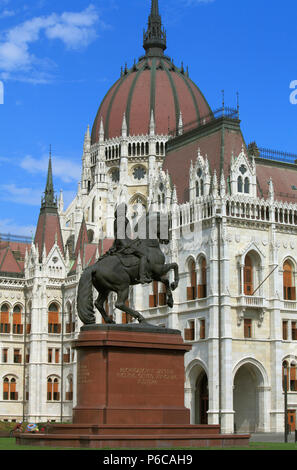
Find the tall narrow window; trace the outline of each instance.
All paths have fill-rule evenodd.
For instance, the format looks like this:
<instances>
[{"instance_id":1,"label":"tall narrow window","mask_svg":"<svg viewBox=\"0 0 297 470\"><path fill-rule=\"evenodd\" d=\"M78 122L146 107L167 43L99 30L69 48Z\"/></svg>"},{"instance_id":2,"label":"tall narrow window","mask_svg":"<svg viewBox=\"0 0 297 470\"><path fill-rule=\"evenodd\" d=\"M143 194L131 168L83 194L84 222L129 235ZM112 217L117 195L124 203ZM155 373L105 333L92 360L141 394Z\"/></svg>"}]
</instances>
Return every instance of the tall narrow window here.
<instances>
[{"instance_id":1,"label":"tall narrow window","mask_svg":"<svg viewBox=\"0 0 297 470\"><path fill-rule=\"evenodd\" d=\"M282 324L283 336L283 340L288 340L288 321L283 321Z\"/></svg>"},{"instance_id":2,"label":"tall narrow window","mask_svg":"<svg viewBox=\"0 0 297 470\"><path fill-rule=\"evenodd\" d=\"M187 300L192 300L196 299L197 295L197 276L195 263L192 259L189 263L190 285L191 284L187 289Z\"/></svg>"},{"instance_id":3,"label":"tall narrow window","mask_svg":"<svg viewBox=\"0 0 297 470\"><path fill-rule=\"evenodd\" d=\"M3 400L8 400L9 398L9 380L8 378L4 378L3 383Z\"/></svg>"},{"instance_id":4,"label":"tall narrow window","mask_svg":"<svg viewBox=\"0 0 297 470\"><path fill-rule=\"evenodd\" d=\"M237 189L239 193L242 193L243 191L243 181L241 176L239 176L237 182Z\"/></svg>"},{"instance_id":5,"label":"tall narrow window","mask_svg":"<svg viewBox=\"0 0 297 470\"><path fill-rule=\"evenodd\" d=\"M250 319L244 319L244 338L252 338L252 320Z\"/></svg>"},{"instance_id":6,"label":"tall narrow window","mask_svg":"<svg viewBox=\"0 0 297 470\"><path fill-rule=\"evenodd\" d=\"M291 330L292 336L292 340L297 340L297 322L295 321L291 323Z\"/></svg>"},{"instance_id":7,"label":"tall narrow window","mask_svg":"<svg viewBox=\"0 0 297 470\"><path fill-rule=\"evenodd\" d=\"M56 303L52 303L49 308L48 315L48 333L60 333L61 331L61 325L59 322L59 308L57 304Z\"/></svg>"},{"instance_id":8,"label":"tall narrow window","mask_svg":"<svg viewBox=\"0 0 297 470\"><path fill-rule=\"evenodd\" d=\"M283 265L283 290L284 300L296 300L296 290L294 285L293 272L293 266L291 262L287 260L286 260Z\"/></svg>"},{"instance_id":9,"label":"tall narrow window","mask_svg":"<svg viewBox=\"0 0 297 470\"><path fill-rule=\"evenodd\" d=\"M206 258L202 257L199 264L199 275L198 294L198 298L203 298L207 297L207 271Z\"/></svg>"},{"instance_id":10,"label":"tall narrow window","mask_svg":"<svg viewBox=\"0 0 297 470\"><path fill-rule=\"evenodd\" d=\"M284 360L282 367L282 374L283 390L285 390L285 388L288 392L289 388L289 370L288 363L285 361ZM286 368L286 372L285 374L285 370Z\"/></svg>"},{"instance_id":11,"label":"tall narrow window","mask_svg":"<svg viewBox=\"0 0 297 470\"><path fill-rule=\"evenodd\" d=\"M7 363L8 361L8 349L6 348L2 350L2 361L3 363Z\"/></svg>"},{"instance_id":12,"label":"tall narrow window","mask_svg":"<svg viewBox=\"0 0 297 470\"><path fill-rule=\"evenodd\" d=\"M244 181L244 193L249 194L250 190L250 185L249 178L246 177Z\"/></svg>"},{"instance_id":13,"label":"tall narrow window","mask_svg":"<svg viewBox=\"0 0 297 470\"><path fill-rule=\"evenodd\" d=\"M47 400L50 401L59 401L60 399L59 386L59 382L58 378L53 378L49 377L47 381Z\"/></svg>"},{"instance_id":14,"label":"tall narrow window","mask_svg":"<svg viewBox=\"0 0 297 470\"><path fill-rule=\"evenodd\" d=\"M297 387L296 372L296 364L292 363L291 362L290 369L290 390L293 391L297 391Z\"/></svg>"},{"instance_id":15,"label":"tall narrow window","mask_svg":"<svg viewBox=\"0 0 297 470\"><path fill-rule=\"evenodd\" d=\"M0 328L0 333L10 333L9 311L9 307L8 304L3 304L1 308Z\"/></svg>"},{"instance_id":16,"label":"tall narrow window","mask_svg":"<svg viewBox=\"0 0 297 470\"><path fill-rule=\"evenodd\" d=\"M53 359L53 350L54 349L50 348L48 350L48 363L52 363Z\"/></svg>"},{"instance_id":17,"label":"tall narrow window","mask_svg":"<svg viewBox=\"0 0 297 470\"><path fill-rule=\"evenodd\" d=\"M200 322L200 339L205 339L206 336L205 331L205 319L201 319Z\"/></svg>"},{"instance_id":18,"label":"tall narrow window","mask_svg":"<svg viewBox=\"0 0 297 470\"><path fill-rule=\"evenodd\" d=\"M149 308L152 308L160 306L165 306L166 304L166 290L164 285L162 283L161 291L159 291L159 285L158 281L153 281L152 285L153 289L153 293L149 295Z\"/></svg>"},{"instance_id":19,"label":"tall narrow window","mask_svg":"<svg viewBox=\"0 0 297 470\"><path fill-rule=\"evenodd\" d=\"M14 349L14 363L17 364L21 364L22 360L22 357L20 349Z\"/></svg>"},{"instance_id":20,"label":"tall narrow window","mask_svg":"<svg viewBox=\"0 0 297 470\"><path fill-rule=\"evenodd\" d=\"M245 258L244 273L244 294L247 295L252 295L253 293L253 267L251 257L247 254Z\"/></svg>"},{"instance_id":21,"label":"tall narrow window","mask_svg":"<svg viewBox=\"0 0 297 470\"><path fill-rule=\"evenodd\" d=\"M10 378L9 377L5 377L3 380L3 400L11 400L13 401L18 400L18 394L16 388L16 384L17 386L16 380L14 377Z\"/></svg>"},{"instance_id":22,"label":"tall narrow window","mask_svg":"<svg viewBox=\"0 0 297 470\"><path fill-rule=\"evenodd\" d=\"M184 336L185 340L192 341L196 340L195 339L195 322L194 320L190 320L188 323L188 329L187 327L184 331Z\"/></svg>"},{"instance_id":23,"label":"tall narrow window","mask_svg":"<svg viewBox=\"0 0 297 470\"><path fill-rule=\"evenodd\" d=\"M91 219L91 220L94 224L95 220L95 209L96 197L94 197L92 201Z\"/></svg>"},{"instance_id":24,"label":"tall narrow window","mask_svg":"<svg viewBox=\"0 0 297 470\"><path fill-rule=\"evenodd\" d=\"M73 399L73 381L72 377L69 377L68 382L68 391L66 393L66 400L72 401Z\"/></svg>"},{"instance_id":25,"label":"tall narrow window","mask_svg":"<svg viewBox=\"0 0 297 470\"><path fill-rule=\"evenodd\" d=\"M13 333L16 334L22 334L23 332L22 318L21 307L19 306L15 306L13 310Z\"/></svg>"}]
</instances>

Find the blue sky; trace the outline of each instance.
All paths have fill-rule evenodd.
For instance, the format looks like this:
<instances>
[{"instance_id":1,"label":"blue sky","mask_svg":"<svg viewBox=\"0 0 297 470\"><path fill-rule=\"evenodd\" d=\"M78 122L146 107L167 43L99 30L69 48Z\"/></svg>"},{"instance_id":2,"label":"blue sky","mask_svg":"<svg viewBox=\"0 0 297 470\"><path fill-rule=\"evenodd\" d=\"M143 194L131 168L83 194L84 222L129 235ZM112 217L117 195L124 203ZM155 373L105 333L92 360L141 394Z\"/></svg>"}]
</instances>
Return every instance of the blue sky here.
<instances>
[{"instance_id":1,"label":"blue sky","mask_svg":"<svg viewBox=\"0 0 297 470\"><path fill-rule=\"evenodd\" d=\"M53 148L54 185L58 195L62 188L66 203L70 202L75 193L79 179L84 134L88 124L92 125L101 101L109 88L119 77L121 66L130 65L142 55L142 30L146 26L151 0L78 0L74 1L60 0L0 0L0 79L4 85L4 104L0 104L0 233L7 233L29 235L34 232L38 217L41 197L45 184L49 145ZM236 93L239 92L242 129L247 143L255 140L259 146L297 153L296 131L297 117L297 105L290 103L290 83L297 79L297 42L296 33L297 5L295 0L277 1L269 0L159 0L162 19L167 32L167 55L173 58L176 65L183 63L189 66L190 77L200 88L213 109L220 107L224 88L226 106L236 106Z\"/></svg>"}]
</instances>

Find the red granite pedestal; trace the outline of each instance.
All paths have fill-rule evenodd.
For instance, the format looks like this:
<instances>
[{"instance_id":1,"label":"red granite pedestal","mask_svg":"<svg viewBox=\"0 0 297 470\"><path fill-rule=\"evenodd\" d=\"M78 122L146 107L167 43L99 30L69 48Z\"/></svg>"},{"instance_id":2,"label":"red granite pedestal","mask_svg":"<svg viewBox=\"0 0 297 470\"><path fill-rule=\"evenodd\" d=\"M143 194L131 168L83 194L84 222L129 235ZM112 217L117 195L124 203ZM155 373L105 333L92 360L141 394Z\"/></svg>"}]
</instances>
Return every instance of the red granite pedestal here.
<instances>
[{"instance_id":1,"label":"red granite pedestal","mask_svg":"<svg viewBox=\"0 0 297 470\"><path fill-rule=\"evenodd\" d=\"M53 424L48 434L22 434L17 437L18 444L72 447L108 448L143 448L221 446L232 445L249 445L249 435L221 435L219 426L199 425L190 425L190 412L184 405L184 354L192 348L184 343L179 331L160 328L149 325L130 324L132 325L98 325L82 328L78 340L73 344L77 351L78 370L77 375L77 405L73 410L73 424Z\"/></svg>"}]
</instances>

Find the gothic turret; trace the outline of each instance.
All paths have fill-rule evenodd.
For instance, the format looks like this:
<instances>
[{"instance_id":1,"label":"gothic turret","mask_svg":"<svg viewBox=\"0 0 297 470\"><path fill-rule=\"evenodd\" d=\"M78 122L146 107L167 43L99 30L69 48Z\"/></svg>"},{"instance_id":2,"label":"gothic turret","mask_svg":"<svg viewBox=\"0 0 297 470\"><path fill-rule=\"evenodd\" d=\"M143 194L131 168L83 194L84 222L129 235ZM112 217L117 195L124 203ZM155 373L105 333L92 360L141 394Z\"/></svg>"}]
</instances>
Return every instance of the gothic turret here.
<instances>
[{"instance_id":1,"label":"gothic turret","mask_svg":"<svg viewBox=\"0 0 297 470\"><path fill-rule=\"evenodd\" d=\"M48 170L46 186L43 199L42 199L40 212L34 241L36 246L38 246L39 254L41 255L48 254L55 243L58 245L62 255L64 255L64 249L57 203L57 199L54 193L53 179L52 174L52 164L51 153L50 151Z\"/></svg>"}]
</instances>

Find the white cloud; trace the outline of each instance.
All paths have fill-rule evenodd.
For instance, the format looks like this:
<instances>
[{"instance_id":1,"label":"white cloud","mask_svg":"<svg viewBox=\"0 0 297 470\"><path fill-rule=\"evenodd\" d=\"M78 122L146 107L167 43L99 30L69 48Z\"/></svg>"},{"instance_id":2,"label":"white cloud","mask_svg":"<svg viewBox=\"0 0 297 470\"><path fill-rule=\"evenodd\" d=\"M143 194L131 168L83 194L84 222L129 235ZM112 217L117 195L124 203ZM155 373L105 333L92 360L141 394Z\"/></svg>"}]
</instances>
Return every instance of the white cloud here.
<instances>
[{"instance_id":1,"label":"white cloud","mask_svg":"<svg viewBox=\"0 0 297 470\"><path fill-rule=\"evenodd\" d=\"M0 219L0 233L5 234L10 234L22 236L30 236L34 235L36 230L36 226L32 225L28 225L24 226L18 225L15 220L11 219Z\"/></svg>"},{"instance_id":2,"label":"white cloud","mask_svg":"<svg viewBox=\"0 0 297 470\"><path fill-rule=\"evenodd\" d=\"M0 19L15 16L16 12L13 10L6 9L4 10L0 13Z\"/></svg>"},{"instance_id":3,"label":"white cloud","mask_svg":"<svg viewBox=\"0 0 297 470\"><path fill-rule=\"evenodd\" d=\"M99 20L99 15L94 5L91 5L81 12L65 12L59 15L55 13L47 16L33 18L22 23L6 31L0 42L0 70L2 73L2 78L15 78L14 74L17 72L32 72L37 66L40 67L44 59L36 57L31 51L31 45L41 39L42 32L50 40L61 40L68 49L78 49L85 47L93 41L97 36L95 25ZM21 79L20 75L17 79Z\"/></svg>"},{"instance_id":4,"label":"white cloud","mask_svg":"<svg viewBox=\"0 0 297 470\"><path fill-rule=\"evenodd\" d=\"M36 206L40 205L41 197L42 193L38 190L26 187L22 188L13 184L4 184L0 185L1 200L8 201L21 204Z\"/></svg>"},{"instance_id":5,"label":"white cloud","mask_svg":"<svg viewBox=\"0 0 297 470\"><path fill-rule=\"evenodd\" d=\"M81 174L81 169L80 165L70 160L59 157L52 156L52 163L53 175L57 177L61 180L66 183L76 182L80 180ZM27 171L32 174L40 173L46 174L48 167L48 156L44 156L40 159L34 159L32 156L28 155L20 162L20 166Z\"/></svg>"}]
</instances>

